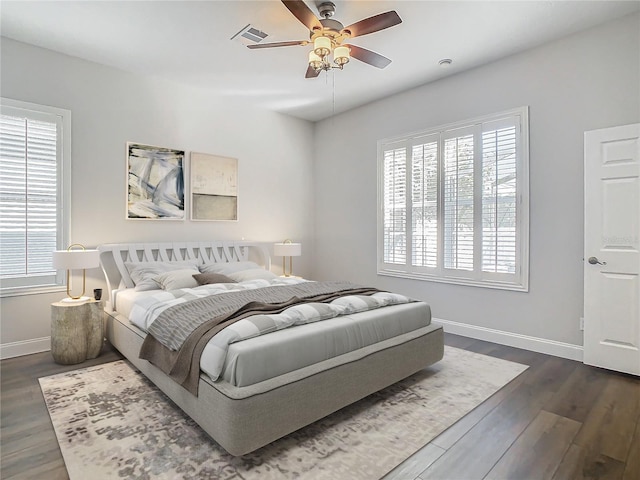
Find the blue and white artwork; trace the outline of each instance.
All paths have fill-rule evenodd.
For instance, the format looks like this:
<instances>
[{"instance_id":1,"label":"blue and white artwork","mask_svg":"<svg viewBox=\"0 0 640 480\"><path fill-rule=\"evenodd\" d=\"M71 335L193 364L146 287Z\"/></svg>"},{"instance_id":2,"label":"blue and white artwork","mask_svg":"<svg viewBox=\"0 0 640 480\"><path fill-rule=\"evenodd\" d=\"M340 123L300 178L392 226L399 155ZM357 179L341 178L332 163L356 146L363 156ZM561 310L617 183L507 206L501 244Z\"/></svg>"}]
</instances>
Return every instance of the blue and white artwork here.
<instances>
[{"instance_id":1,"label":"blue and white artwork","mask_svg":"<svg viewBox=\"0 0 640 480\"><path fill-rule=\"evenodd\" d=\"M184 220L184 151L127 142L128 177L127 200L127 219L151 219Z\"/></svg>"}]
</instances>

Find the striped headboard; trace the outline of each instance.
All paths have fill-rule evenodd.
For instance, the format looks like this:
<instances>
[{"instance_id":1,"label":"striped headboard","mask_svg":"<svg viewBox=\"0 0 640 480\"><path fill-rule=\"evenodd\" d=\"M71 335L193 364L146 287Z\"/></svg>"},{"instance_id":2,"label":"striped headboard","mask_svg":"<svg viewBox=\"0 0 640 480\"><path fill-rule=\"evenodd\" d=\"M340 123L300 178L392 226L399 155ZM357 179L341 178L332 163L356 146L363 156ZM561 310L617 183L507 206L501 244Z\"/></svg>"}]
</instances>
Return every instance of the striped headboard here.
<instances>
[{"instance_id":1,"label":"striped headboard","mask_svg":"<svg viewBox=\"0 0 640 480\"><path fill-rule=\"evenodd\" d=\"M194 260L198 263L225 263L252 260L269 271L271 267L270 257L267 249L263 244L227 241L210 241L208 242L178 242L156 243L129 243L105 244L98 247L102 269L106 280L110 304L113 300L112 291L122 285L131 289L134 285L124 262L138 263L145 262L164 262Z\"/></svg>"}]
</instances>

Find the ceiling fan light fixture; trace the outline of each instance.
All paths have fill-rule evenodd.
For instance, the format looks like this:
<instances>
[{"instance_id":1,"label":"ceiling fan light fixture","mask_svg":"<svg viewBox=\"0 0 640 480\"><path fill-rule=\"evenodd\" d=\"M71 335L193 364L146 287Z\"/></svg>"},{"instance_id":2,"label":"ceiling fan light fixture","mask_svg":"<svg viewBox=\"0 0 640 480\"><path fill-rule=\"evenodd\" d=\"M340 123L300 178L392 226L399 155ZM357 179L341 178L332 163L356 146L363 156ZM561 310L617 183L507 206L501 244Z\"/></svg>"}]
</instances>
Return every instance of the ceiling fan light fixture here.
<instances>
[{"instance_id":1,"label":"ceiling fan light fixture","mask_svg":"<svg viewBox=\"0 0 640 480\"><path fill-rule=\"evenodd\" d=\"M387 67L392 61L377 53L350 43L342 45L344 41L350 38L371 34L403 23L396 11L389 11L363 19L346 27L341 22L331 18L335 12L335 4L327 0L316 0L316 5L320 14L323 18L319 19L306 4L305 0L281 0L282 4L288 9L293 16L309 30L310 34L309 40L285 41L246 45L250 49L257 49L292 46L305 46L312 43L313 47L308 57L308 63L305 78L315 78L323 71L329 71L333 69L342 69L352 58L380 69Z\"/></svg>"},{"instance_id":2,"label":"ceiling fan light fixture","mask_svg":"<svg viewBox=\"0 0 640 480\"><path fill-rule=\"evenodd\" d=\"M314 51L310 51L312 52L309 52L309 64L311 67L317 71L321 70L323 66L323 61L321 57L317 55Z\"/></svg>"},{"instance_id":3,"label":"ceiling fan light fixture","mask_svg":"<svg viewBox=\"0 0 640 480\"><path fill-rule=\"evenodd\" d=\"M331 51L331 39L327 37L322 36L318 36L318 37L314 39L314 53L320 57L324 57L328 55Z\"/></svg>"},{"instance_id":4,"label":"ceiling fan light fixture","mask_svg":"<svg viewBox=\"0 0 640 480\"><path fill-rule=\"evenodd\" d=\"M349 62L350 58L350 49L346 46L339 46L334 49L333 55L334 57L334 63L341 67L345 64Z\"/></svg>"}]
</instances>

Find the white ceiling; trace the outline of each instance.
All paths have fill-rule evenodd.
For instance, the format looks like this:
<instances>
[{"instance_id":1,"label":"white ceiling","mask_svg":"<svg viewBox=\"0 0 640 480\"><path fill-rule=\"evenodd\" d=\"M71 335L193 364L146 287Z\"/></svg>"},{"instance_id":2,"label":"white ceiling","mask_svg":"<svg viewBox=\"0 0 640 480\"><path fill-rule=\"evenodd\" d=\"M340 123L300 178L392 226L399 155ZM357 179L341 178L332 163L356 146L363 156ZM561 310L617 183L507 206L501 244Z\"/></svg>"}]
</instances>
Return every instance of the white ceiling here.
<instances>
[{"instance_id":1,"label":"white ceiling","mask_svg":"<svg viewBox=\"0 0 640 480\"><path fill-rule=\"evenodd\" d=\"M212 90L223 95L243 98L266 108L315 121L375 100L521 51L639 10L640 1L432 1L334 0L336 11L334 18L346 26L367 17L395 9L403 21L400 25L352 40L353 44L375 51L394 61L383 71L353 59L343 70L321 75L315 79L304 79L309 48L299 46L252 50L230 38L248 23L269 34L265 42L308 40L308 31L279 0L241 1L24 1L0 0L2 36L132 72L159 77ZM438 66L438 60L451 57L453 64L447 70ZM306 0L307 4L317 15L316 0Z\"/></svg>"}]
</instances>

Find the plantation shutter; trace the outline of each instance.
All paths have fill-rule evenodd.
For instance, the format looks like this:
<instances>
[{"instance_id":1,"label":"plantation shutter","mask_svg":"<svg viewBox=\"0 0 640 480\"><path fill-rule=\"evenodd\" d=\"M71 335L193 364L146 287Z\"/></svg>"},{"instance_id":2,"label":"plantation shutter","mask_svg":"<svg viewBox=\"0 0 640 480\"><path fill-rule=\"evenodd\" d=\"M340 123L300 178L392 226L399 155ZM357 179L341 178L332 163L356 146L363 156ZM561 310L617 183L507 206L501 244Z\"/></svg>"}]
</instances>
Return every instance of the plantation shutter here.
<instances>
[{"instance_id":1,"label":"plantation shutter","mask_svg":"<svg viewBox=\"0 0 640 480\"><path fill-rule=\"evenodd\" d=\"M420 142L412 147L411 172L412 183L411 187L412 199L411 203L412 223L411 233L412 249L412 266L434 268L438 266L438 135L432 135L428 139L422 138Z\"/></svg>"},{"instance_id":2,"label":"plantation shutter","mask_svg":"<svg viewBox=\"0 0 640 480\"><path fill-rule=\"evenodd\" d=\"M406 238L407 214L407 204L406 185L407 181L406 154L406 147L385 150L383 154L383 172L384 177L383 192L383 211L384 221L383 242L384 246L383 253L385 263L402 265L406 263L407 247Z\"/></svg>"},{"instance_id":3,"label":"plantation shutter","mask_svg":"<svg viewBox=\"0 0 640 480\"><path fill-rule=\"evenodd\" d=\"M444 267L448 269L455 269L472 271L474 266L474 138L473 133L457 131L454 133L448 132L444 140L444 194L443 198L444 206Z\"/></svg>"},{"instance_id":4,"label":"plantation shutter","mask_svg":"<svg viewBox=\"0 0 640 480\"><path fill-rule=\"evenodd\" d=\"M482 272L515 273L517 262L517 195L516 173L517 169L517 124L512 119L500 122L490 122L483 124L482 133Z\"/></svg>"},{"instance_id":5,"label":"plantation shutter","mask_svg":"<svg viewBox=\"0 0 640 480\"><path fill-rule=\"evenodd\" d=\"M379 192L381 209L378 214L378 273L384 275L513 290L528 290L528 112L526 106L517 109L394 138L378 141Z\"/></svg>"},{"instance_id":6,"label":"plantation shutter","mask_svg":"<svg viewBox=\"0 0 640 480\"><path fill-rule=\"evenodd\" d=\"M34 281L27 281L31 277L38 277L37 284L54 284L57 272L52 268L52 252L58 247L58 200L59 156L60 150L59 139L61 122L54 114L47 115L29 111L28 116L4 114L10 109L3 107L3 113L0 117L0 220L0 276L4 286L18 286L33 285Z\"/></svg>"}]
</instances>

